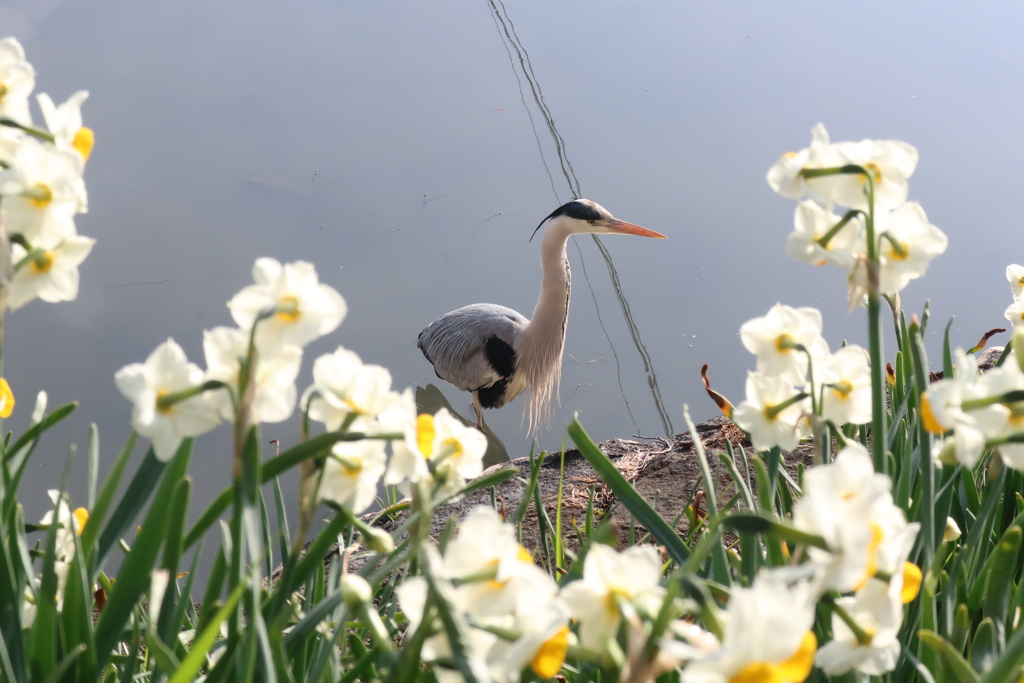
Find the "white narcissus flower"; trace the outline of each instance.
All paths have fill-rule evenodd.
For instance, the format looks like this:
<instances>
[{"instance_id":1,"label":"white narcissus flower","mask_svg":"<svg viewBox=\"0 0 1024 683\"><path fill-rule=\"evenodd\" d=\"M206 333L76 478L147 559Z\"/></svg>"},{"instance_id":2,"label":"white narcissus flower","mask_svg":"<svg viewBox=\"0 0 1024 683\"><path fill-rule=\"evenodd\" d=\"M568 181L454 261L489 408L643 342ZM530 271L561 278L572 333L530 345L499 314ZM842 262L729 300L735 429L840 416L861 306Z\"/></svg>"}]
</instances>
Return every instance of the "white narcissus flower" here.
<instances>
[{"instance_id":1,"label":"white narcissus flower","mask_svg":"<svg viewBox=\"0 0 1024 683\"><path fill-rule=\"evenodd\" d=\"M902 510L892 502L890 477L875 472L870 455L862 445L852 441L839 451L832 463L814 468L805 474L804 494L794 507L793 524L802 530L822 536L829 549L811 548L807 552L811 562L823 568L822 581L825 588L845 592L859 589L877 574L901 576L920 526L916 523L908 524ZM903 586L901 581L893 586L898 595Z\"/></svg>"},{"instance_id":2,"label":"white narcissus flower","mask_svg":"<svg viewBox=\"0 0 1024 683\"><path fill-rule=\"evenodd\" d=\"M812 359L828 356L828 346L822 335L823 324L820 311L812 308L797 308L776 304L765 316L753 319L743 324L740 329L741 341L746 349L757 356L757 370L768 375L777 376L793 384L800 385L806 382L809 354ZM796 345L802 346L805 350L796 349Z\"/></svg>"},{"instance_id":3,"label":"white narcissus flower","mask_svg":"<svg viewBox=\"0 0 1024 683\"><path fill-rule=\"evenodd\" d=\"M838 426L845 424L866 424L872 421L872 403L870 363L867 353L862 347L851 345L841 349L818 365L816 369L816 380L822 388L822 400L821 407L822 417L831 421Z\"/></svg>"},{"instance_id":4,"label":"white narcissus flower","mask_svg":"<svg viewBox=\"0 0 1024 683\"><path fill-rule=\"evenodd\" d=\"M29 111L28 98L34 88L35 82L35 72L32 66L26 61L23 47L14 37L0 39L0 94L0 117L7 117L25 125L31 125L31 119Z\"/></svg>"},{"instance_id":5,"label":"white narcissus flower","mask_svg":"<svg viewBox=\"0 0 1024 683\"><path fill-rule=\"evenodd\" d=\"M141 435L151 439L156 457L164 462L171 458L184 438L200 435L214 428L219 421L215 410L202 395L196 394L165 407L159 403L161 399L172 394L197 387L203 382L203 371L196 365L188 362L184 352L171 338L154 350L144 363L137 363L126 366L116 373L115 382L121 393L133 403L132 426Z\"/></svg>"},{"instance_id":6,"label":"white narcissus flower","mask_svg":"<svg viewBox=\"0 0 1024 683\"><path fill-rule=\"evenodd\" d=\"M567 607L570 616L579 621L580 640L583 646L598 651L604 651L606 638L614 638L623 617L621 603L630 603L644 613L655 613L664 595L664 588L660 585L662 566L657 552L653 546L632 546L620 554L606 545L594 543L584 558L582 579L569 583L561 589L560 597Z\"/></svg>"},{"instance_id":7,"label":"white narcissus flower","mask_svg":"<svg viewBox=\"0 0 1024 683\"><path fill-rule=\"evenodd\" d=\"M1006 267L1006 277L1010 284L1014 300L1019 300L1024 299L1024 266L1017 264L1012 264Z\"/></svg>"},{"instance_id":8,"label":"white narcissus flower","mask_svg":"<svg viewBox=\"0 0 1024 683\"><path fill-rule=\"evenodd\" d=\"M411 393L407 393L397 400L399 412L406 417L402 430L405 435L404 441L392 442L393 454L385 478L385 484L396 484L408 481L414 483L422 480L441 481L443 485L438 495L442 496L454 494L465 485L467 480L477 476L483 471L482 461L487 447L487 438L475 428L466 426L443 408L434 415L427 414L415 415L415 411L403 410L399 406L412 400Z\"/></svg>"},{"instance_id":9,"label":"white narcissus flower","mask_svg":"<svg viewBox=\"0 0 1024 683\"><path fill-rule=\"evenodd\" d=\"M512 628L521 635L519 639L511 643L499 641L488 655L489 668L497 680L503 683L520 683L522 671L528 666L539 679L551 679L557 675L565 661L571 638L565 606L558 602L543 604L535 604L534 608L517 615Z\"/></svg>"},{"instance_id":10,"label":"white narcissus flower","mask_svg":"<svg viewBox=\"0 0 1024 683\"><path fill-rule=\"evenodd\" d=\"M52 248L42 248L40 252L26 259L29 255L20 244L12 245L11 257L16 269L10 284L8 304L12 310L17 310L36 298L49 302L70 301L76 299L79 287L79 274L78 267L87 257L97 240L72 234L61 238Z\"/></svg>"},{"instance_id":11,"label":"white narcissus flower","mask_svg":"<svg viewBox=\"0 0 1024 683\"><path fill-rule=\"evenodd\" d=\"M296 401L297 391L295 384L301 365L302 351L298 347L287 345L273 347L265 353L258 347L256 351L256 366L252 378L255 384L255 390L250 419L253 423L261 422L272 423L284 421L293 413ZM206 379L225 382L237 396L241 360L248 354L249 335L242 330L223 326L204 331L203 345L207 366ZM234 409L229 392L225 390L206 392L206 397L224 419L233 422L235 418Z\"/></svg>"},{"instance_id":12,"label":"white narcissus flower","mask_svg":"<svg viewBox=\"0 0 1024 683\"><path fill-rule=\"evenodd\" d=\"M1015 301L1006 308L1004 312L1004 317L1011 323L1014 328L1024 326L1024 299L1015 299Z\"/></svg>"},{"instance_id":13,"label":"white narcissus flower","mask_svg":"<svg viewBox=\"0 0 1024 683\"><path fill-rule=\"evenodd\" d=\"M985 437L990 439L1024 433L1024 402L1008 402L1004 401L977 409L968 410L968 414L974 418ZM1012 356L1000 366L991 368L977 378L978 392L984 396L996 397L1012 392L1024 390L1024 375ZM1024 470L1024 443L1007 443L999 445L996 449L1003 460L1009 467L1018 470Z\"/></svg>"},{"instance_id":14,"label":"white narcissus flower","mask_svg":"<svg viewBox=\"0 0 1024 683\"><path fill-rule=\"evenodd\" d=\"M908 193L907 179L913 174L919 159L918 151L912 145L898 140L865 140L858 142L848 142L836 143L835 148L843 158L843 163L861 166L871 174L874 185L875 210L894 209L906 201ZM862 174L841 174L831 178L833 196L837 204L868 211L867 190L867 177Z\"/></svg>"},{"instance_id":15,"label":"white narcissus flower","mask_svg":"<svg viewBox=\"0 0 1024 683\"><path fill-rule=\"evenodd\" d=\"M82 158L75 152L63 151L26 136L18 143L8 168L0 173L0 193L4 194L3 203L6 213L6 227L8 234L20 235L31 244L52 244L62 238L74 233L73 215L87 211L87 195L82 175L84 168Z\"/></svg>"},{"instance_id":16,"label":"white narcissus flower","mask_svg":"<svg viewBox=\"0 0 1024 683\"><path fill-rule=\"evenodd\" d=\"M57 523L61 527L56 530L54 568L57 579L58 610L62 610L64 592L71 563L75 553L75 537L81 534L90 515L85 508L79 507L72 512L66 494L62 496L58 491L52 489L47 492L55 507L47 512L39 523L45 525ZM31 609L26 607L26 617L35 618L34 603Z\"/></svg>"},{"instance_id":17,"label":"white narcissus flower","mask_svg":"<svg viewBox=\"0 0 1024 683\"><path fill-rule=\"evenodd\" d=\"M415 633L424 618L428 597L428 586L426 578L422 576L413 576L405 579L395 590L401 610L409 622L408 635ZM470 628L464 633L463 644L472 667L478 672L486 673L486 656L499 640L498 636L478 628ZM452 654L450 644L443 628L436 628L434 635L427 637L423 643L420 655L423 662L433 662L437 660L450 660ZM433 671L439 681L443 683L462 681L463 677L457 672L438 666ZM436 567L440 566L441 560L435 547L429 545L424 548L425 561Z\"/></svg>"},{"instance_id":18,"label":"white narcissus flower","mask_svg":"<svg viewBox=\"0 0 1024 683\"><path fill-rule=\"evenodd\" d=\"M683 680L689 683L730 683L734 681L765 681L799 683L806 679L812 668L817 641L811 629L814 622L817 594L813 582L803 581L793 585L768 572L761 572L749 588L733 587L723 620L724 635L720 647L702 652L695 647L689 654L695 657L685 668Z\"/></svg>"},{"instance_id":19,"label":"white narcissus flower","mask_svg":"<svg viewBox=\"0 0 1024 683\"><path fill-rule=\"evenodd\" d=\"M801 173L807 168L828 168L841 166L844 160L835 147L830 143L829 136L823 124L819 123L812 130L812 140L810 146L798 152L790 152L783 155L768 171L767 180L772 189L784 197L797 200L806 195L822 206L831 207L835 202L828 192L827 178L817 178L807 179Z\"/></svg>"},{"instance_id":20,"label":"white narcissus flower","mask_svg":"<svg viewBox=\"0 0 1024 683\"><path fill-rule=\"evenodd\" d=\"M894 670L900 653L900 644L898 636L903 616L903 606L898 597L894 598L884 582L872 579L853 597L837 598L836 605L847 612L853 619L870 637L869 642L861 643L846 622L834 612L832 616L832 640L820 648L815 657L815 662L827 676L837 676L853 670L872 676L879 676Z\"/></svg>"},{"instance_id":21,"label":"white narcissus flower","mask_svg":"<svg viewBox=\"0 0 1024 683\"><path fill-rule=\"evenodd\" d=\"M319 492L319 497L332 500L342 507L357 515L362 513L374 502L377 492L377 487L386 467L385 442L373 439L365 439L358 441L343 441L335 444L325 462Z\"/></svg>"},{"instance_id":22,"label":"white narcissus flower","mask_svg":"<svg viewBox=\"0 0 1024 683\"><path fill-rule=\"evenodd\" d=\"M878 241L879 275L879 293L890 296L898 293L912 280L924 275L932 259L944 253L948 245L948 238L940 229L930 224L924 211L918 202L910 202L889 213L877 212L875 218L875 234Z\"/></svg>"},{"instance_id":23,"label":"white narcissus flower","mask_svg":"<svg viewBox=\"0 0 1024 683\"><path fill-rule=\"evenodd\" d=\"M73 150L82 156L83 161L87 161L91 153L94 140L94 135L92 130L83 126L81 111L81 106L88 96L88 91L80 90L71 95L62 105L55 105L49 95L42 93L37 96L38 102L49 131L54 137L54 142L58 148L69 151Z\"/></svg>"},{"instance_id":24,"label":"white narcissus flower","mask_svg":"<svg viewBox=\"0 0 1024 683\"><path fill-rule=\"evenodd\" d=\"M228 304L235 322L243 329L251 329L260 315L269 309L278 309L272 315L258 322L257 343L261 348L268 349L274 346L292 345L301 347L337 328L347 313L345 301L336 290L319 282L314 266L308 262L298 261L284 265L271 258L258 258L253 268L254 285L246 287L233 297Z\"/></svg>"},{"instance_id":25,"label":"white narcissus flower","mask_svg":"<svg viewBox=\"0 0 1024 683\"><path fill-rule=\"evenodd\" d=\"M302 403L304 408L308 402L310 418L325 423L329 430L338 430L349 415L375 417L389 407L396 399L396 394L391 391L391 375L387 369L377 365L363 364L358 355L340 346L335 352L321 356L314 363L313 369L314 383L304 394Z\"/></svg>"},{"instance_id":26,"label":"white narcissus flower","mask_svg":"<svg viewBox=\"0 0 1024 683\"><path fill-rule=\"evenodd\" d=\"M55 522L61 527L56 531L56 559L61 562L70 563L75 553L74 536L80 535L89 517L88 511L81 507L71 510L66 494L62 496L57 490L52 489L47 492L55 508L48 511L40 521L40 525L49 525Z\"/></svg>"},{"instance_id":27,"label":"white narcissus flower","mask_svg":"<svg viewBox=\"0 0 1024 683\"><path fill-rule=\"evenodd\" d=\"M792 400L799 393L788 380L749 371L746 383L746 399L733 409L732 419L735 424L750 434L752 445L759 451L765 451L777 446L788 452L798 445L802 434L801 422L806 412L810 412L810 401L806 397L778 410L780 406Z\"/></svg>"},{"instance_id":28,"label":"white narcissus flower","mask_svg":"<svg viewBox=\"0 0 1024 683\"><path fill-rule=\"evenodd\" d=\"M979 422L982 413L996 411L995 407L991 406L968 412L963 409L963 401L985 396L985 389L982 385L976 359L958 348L954 353L954 372L952 378L944 378L931 384L921 397L921 417L927 431L936 435L941 435L948 431L953 430L952 443L937 444L933 455L940 455L948 450L952 450L955 461L972 468L980 458L984 450L986 438Z\"/></svg>"},{"instance_id":29,"label":"white narcissus flower","mask_svg":"<svg viewBox=\"0 0 1024 683\"><path fill-rule=\"evenodd\" d=\"M504 522L493 508L481 506L473 509L463 520L458 535L448 546L444 556L445 573L448 578L466 581L456 588L456 603L465 613L480 617L487 617L505 614L523 614L531 611L539 604L547 604L554 600L558 587L546 573L535 564L529 552L518 543L514 527Z\"/></svg>"},{"instance_id":30,"label":"white narcissus flower","mask_svg":"<svg viewBox=\"0 0 1024 683\"><path fill-rule=\"evenodd\" d=\"M817 265L833 262L848 271L852 269L858 252L863 252L861 233L863 229L863 221L858 215L844 225L831 237L826 245L822 246L819 241L841 221L841 217L810 200L804 200L797 205L794 221L794 230L789 236L787 242L787 253L797 261Z\"/></svg>"}]
</instances>

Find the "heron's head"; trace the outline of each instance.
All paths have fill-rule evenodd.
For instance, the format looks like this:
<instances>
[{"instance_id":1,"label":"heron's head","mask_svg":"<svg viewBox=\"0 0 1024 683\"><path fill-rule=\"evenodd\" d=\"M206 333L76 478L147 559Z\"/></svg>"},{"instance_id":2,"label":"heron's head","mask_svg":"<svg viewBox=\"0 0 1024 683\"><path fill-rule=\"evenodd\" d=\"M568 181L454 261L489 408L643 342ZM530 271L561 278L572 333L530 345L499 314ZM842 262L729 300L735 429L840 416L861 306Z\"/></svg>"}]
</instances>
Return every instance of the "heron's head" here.
<instances>
[{"instance_id":1,"label":"heron's head","mask_svg":"<svg viewBox=\"0 0 1024 683\"><path fill-rule=\"evenodd\" d=\"M539 224L533 235L548 221L557 222L565 227L569 233L628 234L658 238L666 238L662 234L646 228L614 218L609 211L597 203L587 199L580 198L566 203L554 211Z\"/></svg>"}]
</instances>

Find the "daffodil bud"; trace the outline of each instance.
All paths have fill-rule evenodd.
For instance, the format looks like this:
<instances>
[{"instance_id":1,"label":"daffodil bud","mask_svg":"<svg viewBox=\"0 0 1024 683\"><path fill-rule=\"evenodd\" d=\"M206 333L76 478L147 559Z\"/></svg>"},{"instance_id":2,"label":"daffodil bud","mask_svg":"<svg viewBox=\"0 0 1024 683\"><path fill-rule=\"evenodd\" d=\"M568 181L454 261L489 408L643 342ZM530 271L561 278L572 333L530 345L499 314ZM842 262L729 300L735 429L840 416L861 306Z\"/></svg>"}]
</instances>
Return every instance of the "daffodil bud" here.
<instances>
[{"instance_id":1,"label":"daffodil bud","mask_svg":"<svg viewBox=\"0 0 1024 683\"><path fill-rule=\"evenodd\" d=\"M351 610L355 610L370 603L373 598L373 591L369 584L363 577L353 574L345 574L342 578L340 586L342 597L347 607Z\"/></svg>"},{"instance_id":2,"label":"daffodil bud","mask_svg":"<svg viewBox=\"0 0 1024 683\"><path fill-rule=\"evenodd\" d=\"M942 539L945 542L949 542L957 540L961 535L962 532L956 522L951 517L947 517L945 528Z\"/></svg>"},{"instance_id":3,"label":"daffodil bud","mask_svg":"<svg viewBox=\"0 0 1024 683\"><path fill-rule=\"evenodd\" d=\"M958 462L956 455L955 439L949 438L942 442L940 449L934 455L934 459L941 465L956 465Z\"/></svg>"},{"instance_id":4,"label":"daffodil bud","mask_svg":"<svg viewBox=\"0 0 1024 683\"><path fill-rule=\"evenodd\" d=\"M392 552L395 547L394 539L390 534L380 529L369 527L363 530L363 539L367 547L376 552L384 554Z\"/></svg>"}]
</instances>

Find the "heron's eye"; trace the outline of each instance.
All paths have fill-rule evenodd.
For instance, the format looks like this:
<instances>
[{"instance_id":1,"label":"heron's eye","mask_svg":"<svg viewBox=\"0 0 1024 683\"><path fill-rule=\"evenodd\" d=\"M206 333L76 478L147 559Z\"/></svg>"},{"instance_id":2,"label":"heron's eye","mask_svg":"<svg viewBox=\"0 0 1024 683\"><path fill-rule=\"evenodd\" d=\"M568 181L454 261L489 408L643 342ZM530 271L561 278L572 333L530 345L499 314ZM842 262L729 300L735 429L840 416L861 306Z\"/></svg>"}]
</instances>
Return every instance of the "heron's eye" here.
<instances>
[{"instance_id":1,"label":"heron's eye","mask_svg":"<svg viewBox=\"0 0 1024 683\"><path fill-rule=\"evenodd\" d=\"M594 220L588 220L587 222L591 225L596 225L598 221Z\"/></svg>"}]
</instances>

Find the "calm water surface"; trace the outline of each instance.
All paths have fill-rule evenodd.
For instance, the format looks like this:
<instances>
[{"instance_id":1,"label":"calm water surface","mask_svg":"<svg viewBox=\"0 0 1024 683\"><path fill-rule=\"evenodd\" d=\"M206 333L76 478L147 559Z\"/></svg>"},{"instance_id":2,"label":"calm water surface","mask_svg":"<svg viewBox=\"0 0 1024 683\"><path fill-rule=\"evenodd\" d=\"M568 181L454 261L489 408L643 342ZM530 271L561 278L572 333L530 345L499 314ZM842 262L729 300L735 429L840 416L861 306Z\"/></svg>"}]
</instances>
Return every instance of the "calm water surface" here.
<instances>
[{"instance_id":1,"label":"calm water surface","mask_svg":"<svg viewBox=\"0 0 1024 683\"><path fill-rule=\"evenodd\" d=\"M621 218L666 233L668 241L611 238L578 238L569 247L574 287L557 427L539 438L541 448L559 448L561 428L576 411L594 438L661 436L684 430L680 407L686 402L697 420L714 414L697 374L706 361L717 388L738 401L752 360L739 343L738 326L778 302L822 308L831 345L864 339L864 313L846 314L843 274L793 263L784 252L795 205L772 194L763 176L781 152L806 146L812 125L824 121L835 139L900 138L919 147L922 159L910 191L950 239L950 250L902 298L910 311L932 298L936 331L954 314L954 342L969 347L984 330L1005 324L1001 313L1011 300L1002 272L1008 263L1024 261L1019 212L1024 108L1024 9L1017 3L833 3L405 2L73 2L25 0L0 4L0 34L18 36L39 74L38 89L61 101L79 87L91 90L84 115L99 141L87 172L91 212L79 220L79 231L100 241L81 270L81 295L73 304L34 304L8 317L6 370L20 402L10 423L17 431L27 420L35 390L49 391L51 406L78 399L82 407L39 451L23 486L30 520L42 516L45 488L56 486L71 443L84 444L88 423L99 424L105 469L127 436L130 407L113 386L113 374L171 336L200 364L202 329L232 322L224 303L249 281L254 258L308 259L347 299L351 312L339 331L308 349L300 389L308 383L313 358L341 344L390 369L398 388L436 381L414 343L419 329L441 313L471 302L503 303L530 315L539 285L538 243L526 241L539 220L576 193L595 199ZM193 464L196 503L204 504L229 482L228 429L200 438ZM513 458L530 452L519 401L487 418ZM294 444L296 425L267 425L264 436ZM469 396L443 386L455 409L468 413ZM84 461L74 469L72 495L83 497Z\"/></svg>"}]
</instances>

